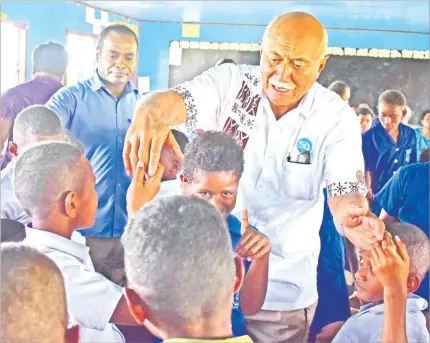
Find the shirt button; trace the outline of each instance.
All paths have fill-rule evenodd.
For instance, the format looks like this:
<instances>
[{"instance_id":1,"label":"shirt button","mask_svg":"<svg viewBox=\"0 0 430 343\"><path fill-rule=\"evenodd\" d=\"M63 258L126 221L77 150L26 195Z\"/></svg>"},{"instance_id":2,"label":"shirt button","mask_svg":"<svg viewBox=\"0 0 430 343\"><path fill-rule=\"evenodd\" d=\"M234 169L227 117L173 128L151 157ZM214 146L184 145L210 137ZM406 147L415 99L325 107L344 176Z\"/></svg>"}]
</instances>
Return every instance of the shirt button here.
<instances>
[{"instance_id":1,"label":"shirt button","mask_svg":"<svg viewBox=\"0 0 430 343\"><path fill-rule=\"evenodd\" d=\"M395 158L394 163L397 164L398 162L397 158L396 160Z\"/></svg>"},{"instance_id":2,"label":"shirt button","mask_svg":"<svg viewBox=\"0 0 430 343\"><path fill-rule=\"evenodd\" d=\"M393 175L396 174L396 170L395 172L394 170Z\"/></svg>"},{"instance_id":3,"label":"shirt button","mask_svg":"<svg viewBox=\"0 0 430 343\"><path fill-rule=\"evenodd\" d=\"M396 152L400 151L399 150L399 148L396 148Z\"/></svg>"}]
</instances>

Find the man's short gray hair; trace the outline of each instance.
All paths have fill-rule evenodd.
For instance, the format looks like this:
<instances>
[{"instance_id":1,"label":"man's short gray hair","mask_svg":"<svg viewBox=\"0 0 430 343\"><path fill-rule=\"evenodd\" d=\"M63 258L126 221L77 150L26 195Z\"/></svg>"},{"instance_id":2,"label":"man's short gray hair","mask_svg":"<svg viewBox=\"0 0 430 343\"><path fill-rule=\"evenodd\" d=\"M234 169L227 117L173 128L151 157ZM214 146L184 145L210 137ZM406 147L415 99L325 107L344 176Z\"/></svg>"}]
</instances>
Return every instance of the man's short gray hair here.
<instances>
[{"instance_id":1,"label":"man's short gray hair","mask_svg":"<svg viewBox=\"0 0 430 343\"><path fill-rule=\"evenodd\" d=\"M169 325L179 325L190 324L203 318L211 318L228 305L232 300L235 277L235 269L234 256L225 220L214 206L195 196L172 196L156 200L143 207L129 223L122 238L124 248L126 273L129 286L136 291L160 320Z\"/></svg>"},{"instance_id":2,"label":"man's short gray hair","mask_svg":"<svg viewBox=\"0 0 430 343\"><path fill-rule=\"evenodd\" d=\"M67 49L61 44L52 42L49 42L38 45L33 51L33 55L32 58L35 72L44 72L62 78L67 68L69 59Z\"/></svg>"},{"instance_id":3,"label":"man's short gray hair","mask_svg":"<svg viewBox=\"0 0 430 343\"><path fill-rule=\"evenodd\" d=\"M38 251L25 245L14 243L1 243L1 341L8 343L19 343L24 342L31 343L50 342L55 343L64 341L67 325L67 313L66 300L63 277L60 271L53 261Z\"/></svg>"},{"instance_id":4,"label":"man's short gray hair","mask_svg":"<svg viewBox=\"0 0 430 343\"><path fill-rule=\"evenodd\" d=\"M19 149L25 148L30 140L30 136L55 136L63 134L63 129L58 115L52 110L42 105L35 105L26 108L19 113L15 119L13 131L13 139L16 143Z\"/></svg>"},{"instance_id":5,"label":"man's short gray hair","mask_svg":"<svg viewBox=\"0 0 430 343\"><path fill-rule=\"evenodd\" d=\"M32 146L21 155L16 162L14 184L15 193L23 208L30 216L40 219L44 218L52 212L61 198L71 191L79 191L84 183L87 175L85 170L79 162L83 155L76 147L64 142L44 142Z\"/></svg>"},{"instance_id":6,"label":"man's short gray hair","mask_svg":"<svg viewBox=\"0 0 430 343\"><path fill-rule=\"evenodd\" d=\"M397 235L406 246L410 261L410 271L419 274L422 280L429 269L430 261L430 247L429 240L425 233L418 227L410 224L397 222L386 224L386 229L393 237Z\"/></svg>"},{"instance_id":7,"label":"man's short gray hair","mask_svg":"<svg viewBox=\"0 0 430 343\"><path fill-rule=\"evenodd\" d=\"M239 146L231 135L220 131L207 131L197 136L187 145L184 161L184 170L191 183L193 175L196 171L211 172L233 172L239 180L242 175L244 167L243 149Z\"/></svg>"}]
</instances>

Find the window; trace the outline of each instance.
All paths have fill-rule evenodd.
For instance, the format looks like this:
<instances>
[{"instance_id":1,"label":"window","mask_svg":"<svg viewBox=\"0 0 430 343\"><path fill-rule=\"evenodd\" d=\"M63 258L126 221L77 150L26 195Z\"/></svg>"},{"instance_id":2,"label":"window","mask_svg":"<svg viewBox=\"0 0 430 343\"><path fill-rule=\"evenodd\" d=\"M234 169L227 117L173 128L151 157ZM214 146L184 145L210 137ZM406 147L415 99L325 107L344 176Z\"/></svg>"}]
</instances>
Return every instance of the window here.
<instances>
[{"instance_id":1,"label":"window","mask_svg":"<svg viewBox=\"0 0 430 343\"><path fill-rule=\"evenodd\" d=\"M26 81L27 43L27 25L7 20L1 20L1 38L0 42L1 44L0 48L1 54L0 58L1 62L1 68L0 91L2 93L15 86Z\"/></svg>"},{"instance_id":2,"label":"window","mask_svg":"<svg viewBox=\"0 0 430 343\"><path fill-rule=\"evenodd\" d=\"M83 80L90 78L94 73L96 62L96 45L98 36L93 34L88 34L67 30L67 34L66 38L69 57L69 63L66 76L66 85L71 85Z\"/></svg>"}]
</instances>

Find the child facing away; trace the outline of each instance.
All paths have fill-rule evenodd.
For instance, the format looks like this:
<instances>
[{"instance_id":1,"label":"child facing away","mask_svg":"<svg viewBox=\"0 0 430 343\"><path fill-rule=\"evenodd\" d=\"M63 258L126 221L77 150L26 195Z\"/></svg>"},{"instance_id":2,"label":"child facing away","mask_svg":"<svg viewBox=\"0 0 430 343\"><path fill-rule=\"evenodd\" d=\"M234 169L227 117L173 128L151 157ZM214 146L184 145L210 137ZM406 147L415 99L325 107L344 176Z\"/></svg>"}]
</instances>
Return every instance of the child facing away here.
<instances>
[{"instance_id":1,"label":"child facing away","mask_svg":"<svg viewBox=\"0 0 430 343\"><path fill-rule=\"evenodd\" d=\"M232 325L234 336L240 336L246 334L244 315L252 315L260 311L265 299L268 279L268 264L271 247L267 237L249 225L246 211L245 209L241 220L230 214L235 207L239 181L244 169L244 163L243 150L230 135L222 132L207 131L195 137L187 146L184 162L184 174L181 176L183 195L195 195L212 203L221 213L226 220L230 235L233 249L237 255L244 259L247 273L240 295L236 293L233 300Z\"/></svg>"},{"instance_id":2,"label":"child facing away","mask_svg":"<svg viewBox=\"0 0 430 343\"><path fill-rule=\"evenodd\" d=\"M424 232L417 227L409 224L399 223L391 223L386 226L386 231L383 241L376 244L371 251L360 251L360 267L356 275L356 294L359 300L368 304L361 307L359 313L349 318L345 323L339 322L327 325L317 337L317 342L337 342L341 343L352 342L429 342L429 333L426 326L426 320L422 311L426 309L428 305L426 300L413 294L419 287L429 268L429 260L430 248L429 241Z\"/></svg>"},{"instance_id":3,"label":"child facing away","mask_svg":"<svg viewBox=\"0 0 430 343\"><path fill-rule=\"evenodd\" d=\"M27 228L24 244L34 247L53 260L60 270L64 279L68 307L69 321L80 326L80 342L124 342L124 337L114 324L137 325L130 313L121 288L95 271L87 245L71 240L72 235L77 229L93 227L96 214L98 199L95 187L95 178L91 165L79 149L63 142L48 142L36 145L23 152L16 163L14 182L15 193L22 206L32 219L32 228ZM146 190L143 195L150 193Z\"/></svg>"},{"instance_id":4,"label":"child facing away","mask_svg":"<svg viewBox=\"0 0 430 343\"><path fill-rule=\"evenodd\" d=\"M181 184L179 176L183 164L181 160L173 153L169 147L165 145L162 149L160 157L160 164L164 167L164 171L162 177L159 191L156 198L159 198L171 195L180 194L181 192ZM189 141L186 135L182 132L175 129L170 129L173 135L180 148L183 154Z\"/></svg>"}]
</instances>

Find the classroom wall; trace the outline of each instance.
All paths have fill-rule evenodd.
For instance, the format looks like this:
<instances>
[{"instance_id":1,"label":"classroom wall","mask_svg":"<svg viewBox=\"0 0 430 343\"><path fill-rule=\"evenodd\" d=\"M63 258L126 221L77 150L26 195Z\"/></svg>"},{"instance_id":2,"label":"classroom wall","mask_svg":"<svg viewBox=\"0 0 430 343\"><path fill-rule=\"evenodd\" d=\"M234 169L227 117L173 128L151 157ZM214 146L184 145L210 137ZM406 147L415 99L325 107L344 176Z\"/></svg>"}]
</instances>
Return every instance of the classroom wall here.
<instances>
[{"instance_id":1,"label":"classroom wall","mask_svg":"<svg viewBox=\"0 0 430 343\"><path fill-rule=\"evenodd\" d=\"M93 24L86 23L86 7L82 5L69 1L6 1L1 2L1 13L6 15L8 20L24 23L29 25L28 29L27 64L27 78L31 80L31 55L34 48L38 45L47 41L54 41L59 43L66 44L66 30L71 30L86 33L93 33ZM109 14L109 21L119 20L124 22L125 18ZM96 18L100 18L101 14L99 10L95 12Z\"/></svg>"},{"instance_id":2,"label":"classroom wall","mask_svg":"<svg viewBox=\"0 0 430 343\"><path fill-rule=\"evenodd\" d=\"M139 76L150 76L150 82L151 90L157 90L167 88L169 80L169 49L171 41L178 41L223 42L258 43L264 32L264 27L258 26L209 25L200 25L200 37L196 38L187 38L182 36L182 25L178 24L145 22L141 22L140 29L141 44L140 53ZM361 31L333 30L328 30L329 46L336 47L369 48L388 49L429 50L429 35L383 32ZM327 22L326 26L335 26L334 23Z\"/></svg>"},{"instance_id":3,"label":"classroom wall","mask_svg":"<svg viewBox=\"0 0 430 343\"><path fill-rule=\"evenodd\" d=\"M141 22L139 27L140 31L140 42L138 72L138 76L145 76L150 78L150 90L167 89L169 80L169 49L171 41L180 40L211 42L229 42L258 43L264 31L264 27L260 26L210 25L200 25L200 34L198 38L188 38L182 36L182 25L178 23L167 23ZM7 15L7 19L29 24L28 39L27 77L31 79L31 53L35 46L49 40L55 41L65 44L67 29L86 33L93 33L93 25L86 22L86 7L71 1L14 1L6 0L1 2L1 12ZM329 45L341 47L422 50L429 50L429 35L364 31L329 30ZM325 26L359 27L360 22L357 18L350 22L345 14L344 22L339 22L338 18L320 18ZM382 18L379 22L371 23L366 23L367 27L388 27ZM122 20L126 18L109 14L109 21ZM96 11L96 16L100 18L100 11ZM415 29L412 27L405 27L405 29Z\"/></svg>"}]
</instances>

